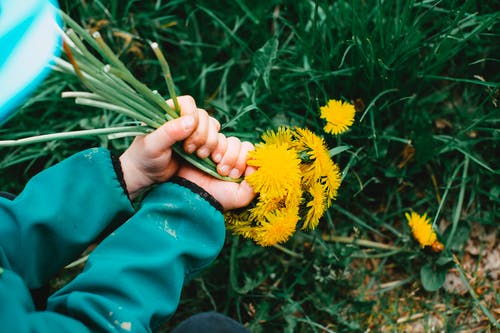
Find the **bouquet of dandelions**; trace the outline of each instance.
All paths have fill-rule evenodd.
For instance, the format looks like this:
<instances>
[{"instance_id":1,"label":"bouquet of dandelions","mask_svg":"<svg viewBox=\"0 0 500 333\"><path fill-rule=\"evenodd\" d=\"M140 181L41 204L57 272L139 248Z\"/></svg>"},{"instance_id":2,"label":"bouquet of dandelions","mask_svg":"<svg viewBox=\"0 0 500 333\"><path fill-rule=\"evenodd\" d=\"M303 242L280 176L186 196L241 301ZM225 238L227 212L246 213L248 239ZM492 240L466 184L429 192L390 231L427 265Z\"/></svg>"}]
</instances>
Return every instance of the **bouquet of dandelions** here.
<instances>
[{"instance_id":1,"label":"bouquet of dandelions","mask_svg":"<svg viewBox=\"0 0 500 333\"><path fill-rule=\"evenodd\" d=\"M287 241L297 229L307 230L314 229L335 198L341 182L340 168L332 161L331 156L347 148L339 146L329 151L323 138L304 128L281 128L276 131L268 131L262 135L262 143L257 143L254 151L250 152L248 164L258 169L246 178L257 194L256 199L246 209L226 213L226 223L229 230L236 234L253 240L261 246L270 246ZM77 76L87 91L64 92L62 98L74 98L77 104L104 109L121 114L133 120L134 125L48 134L22 139L0 141L0 146L14 146L46 141L99 135L122 136L144 135L159 127L165 122L180 116L173 82L167 61L156 43L149 43L161 66L170 97L174 103L173 109L166 103L165 98L136 79L119 58L109 47L98 32L91 34L62 11L61 16L66 26L61 32L63 40L63 49L66 59L59 57L54 59L54 69L66 73ZM326 120L325 132L336 135L346 131L354 119L354 105L330 99L327 105L321 107L321 117ZM242 181L218 175L215 163L208 158L202 159L184 152L181 145L175 145L174 151L192 165L217 178L230 181Z\"/></svg>"},{"instance_id":2,"label":"bouquet of dandelions","mask_svg":"<svg viewBox=\"0 0 500 333\"><path fill-rule=\"evenodd\" d=\"M261 246L270 246L287 241L297 229L308 230L315 229L321 218L336 197L341 181L340 167L330 158L348 147L338 147L328 150L324 139L306 128L290 128L282 127L275 131L268 131L262 135L262 142L257 144L254 151L249 152L248 164L257 168L255 172L246 177L246 181L253 187L257 195L251 206L239 211L230 212L226 214L228 229L234 233L253 240ZM331 99L326 106L321 107L321 117L326 120L324 131L335 135L346 131L354 120L355 110L354 105Z\"/></svg>"}]
</instances>

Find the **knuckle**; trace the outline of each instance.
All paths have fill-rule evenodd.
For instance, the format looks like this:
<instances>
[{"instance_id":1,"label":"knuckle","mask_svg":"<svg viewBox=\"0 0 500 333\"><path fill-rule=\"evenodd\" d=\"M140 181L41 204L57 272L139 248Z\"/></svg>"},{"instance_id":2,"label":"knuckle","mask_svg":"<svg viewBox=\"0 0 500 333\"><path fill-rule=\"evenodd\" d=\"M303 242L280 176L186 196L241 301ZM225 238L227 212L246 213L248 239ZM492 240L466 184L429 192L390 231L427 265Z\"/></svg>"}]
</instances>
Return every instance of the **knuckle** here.
<instances>
[{"instance_id":1,"label":"knuckle","mask_svg":"<svg viewBox=\"0 0 500 333\"><path fill-rule=\"evenodd\" d=\"M195 105L196 103L194 99L191 95L183 95L178 97L179 102L183 103L181 104L186 104Z\"/></svg>"},{"instance_id":2,"label":"knuckle","mask_svg":"<svg viewBox=\"0 0 500 333\"><path fill-rule=\"evenodd\" d=\"M253 150L255 149L254 145L251 143L247 141L243 141L242 143L242 147L246 150L248 151Z\"/></svg>"},{"instance_id":3,"label":"knuckle","mask_svg":"<svg viewBox=\"0 0 500 333\"><path fill-rule=\"evenodd\" d=\"M229 137L227 139L228 144L235 145L233 144L237 144L239 143L239 139L233 136Z\"/></svg>"},{"instance_id":4,"label":"knuckle","mask_svg":"<svg viewBox=\"0 0 500 333\"><path fill-rule=\"evenodd\" d=\"M220 122L216 119L212 117L210 117L210 121L211 121L216 131L219 131L221 127L221 126Z\"/></svg>"},{"instance_id":5,"label":"knuckle","mask_svg":"<svg viewBox=\"0 0 500 333\"><path fill-rule=\"evenodd\" d=\"M196 103L193 97L188 95L184 95L179 97L178 96L178 100L181 111L181 114L190 114L195 113L196 109L197 109L196 104Z\"/></svg>"}]
</instances>

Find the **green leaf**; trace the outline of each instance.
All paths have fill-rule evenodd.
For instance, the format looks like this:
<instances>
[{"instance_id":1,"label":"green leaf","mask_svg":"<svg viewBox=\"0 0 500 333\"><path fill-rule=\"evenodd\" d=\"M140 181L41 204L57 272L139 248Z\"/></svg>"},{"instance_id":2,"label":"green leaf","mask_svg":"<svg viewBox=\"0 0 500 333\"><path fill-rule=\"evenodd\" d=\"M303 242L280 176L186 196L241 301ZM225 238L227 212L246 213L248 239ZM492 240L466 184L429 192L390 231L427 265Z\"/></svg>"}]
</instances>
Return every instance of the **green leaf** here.
<instances>
[{"instance_id":1,"label":"green leaf","mask_svg":"<svg viewBox=\"0 0 500 333\"><path fill-rule=\"evenodd\" d=\"M332 157L350 149L353 146L346 145L342 145L344 146L340 146L330 149L329 152L329 156Z\"/></svg>"},{"instance_id":2,"label":"green leaf","mask_svg":"<svg viewBox=\"0 0 500 333\"><path fill-rule=\"evenodd\" d=\"M467 224L462 224L457 227L453 237L449 243L448 250L455 251L461 251L466 244L470 237L471 227ZM451 224L445 231L443 239L447 239L450 237L452 229Z\"/></svg>"},{"instance_id":3,"label":"green leaf","mask_svg":"<svg viewBox=\"0 0 500 333\"><path fill-rule=\"evenodd\" d=\"M258 77L262 77L264 84L267 89L270 89L270 74L272 66L277 57L277 52L279 43L277 38L273 37L266 42L262 47L255 52L253 59L253 63L254 67L253 69L255 73Z\"/></svg>"},{"instance_id":4,"label":"green leaf","mask_svg":"<svg viewBox=\"0 0 500 333\"><path fill-rule=\"evenodd\" d=\"M428 291L436 291L442 286L445 281L446 275L448 269L439 268L435 270L431 264L427 264L422 267L420 271L421 281L424 288Z\"/></svg>"},{"instance_id":5,"label":"green leaf","mask_svg":"<svg viewBox=\"0 0 500 333\"><path fill-rule=\"evenodd\" d=\"M442 267L442 266L446 266L453 262L453 258L452 257L447 255L443 255L438 258L436 262L436 265Z\"/></svg>"}]
</instances>

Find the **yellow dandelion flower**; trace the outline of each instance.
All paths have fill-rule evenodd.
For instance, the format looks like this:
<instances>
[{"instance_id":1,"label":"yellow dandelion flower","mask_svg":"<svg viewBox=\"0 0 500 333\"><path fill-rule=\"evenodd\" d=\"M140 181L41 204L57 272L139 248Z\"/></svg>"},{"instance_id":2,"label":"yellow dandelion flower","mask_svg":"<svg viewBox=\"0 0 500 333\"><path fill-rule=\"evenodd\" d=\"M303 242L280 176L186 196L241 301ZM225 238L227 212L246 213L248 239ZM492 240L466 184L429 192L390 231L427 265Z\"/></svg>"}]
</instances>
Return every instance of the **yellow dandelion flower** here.
<instances>
[{"instance_id":1,"label":"yellow dandelion flower","mask_svg":"<svg viewBox=\"0 0 500 333\"><path fill-rule=\"evenodd\" d=\"M246 210L242 211L233 210L231 211L225 212L224 216L225 222L226 224L231 225L251 225L252 223L252 217L249 211Z\"/></svg>"},{"instance_id":2,"label":"yellow dandelion flower","mask_svg":"<svg viewBox=\"0 0 500 333\"><path fill-rule=\"evenodd\" d=\"M302 200L303 191L302 190L300 186L298 189L290 190L287 195L285 199L285 207L289 209L298 209Z\"/></svg>"},{"instance_id":3,"label":"yellow dandelion flower","mask_svg":"<svg viewBox=\"0 0 500 333\"><path fill-rule=\"evenodd\" d=\"M255 172L246 177L247 182L251 185L256 192L262 195L272 197L284 197L289 192L300 191L300 182L301 178L299 165L300 161L295 150L289 148L284 145L268 144L257 144L255 149L248 154L249 158L247 164L258 168Z\"/></svg>"},{"instance_id":4,"label":"yellow dandelion flower","mask_svg":"<svg viewBox=\"0 0 500 333\"><path fill-rule=\"evenodd\" d=\"M281 209L285 207L285 197L273 197L259 196L259 197L254 207L250 208L249 210L253 218L258 219L262 219L271 211Z\"/></svg>"},{"instance_id":5,"label":"yellow dandelion flower","mask_svg":"<svg viewBox=\"0 0 500 333\"><path fill-rule=\"evenodd\" d=\"M267 144L288 145L290 145L292 141L292 132L289 128L283 127L279 127L277 131L274 131L270 130L265 132L262 136L262 140Z\"/></svg>"},{"instance_id":6,"label":"yellow dandelion flower","mask_svg":"<svg viewBox=\"0 0 500 333\"><path fill-rule=\"evenodd\" d=\"M326 175L323 181L326 189L327 197L327 209L330 205L332 200L336 198L337 192L341 184L341 174L340 169L337 164L330 160L332 165L329 165Z\"/></svg>"},{"instance_id":7,"label":"yellow dandelion flower","mask_svg":"<svg viewBox=\"0 0 500 333\"><path fill-rule=\"evenodd\" d=\"M251 216L250 212L246 211L241 212L231 211L225 213L225 220L227 229L235 234L240 235L246 238L253 238L255 233L254 222Z\"/></svg>"},{"instance_id":8,"label":"yellow dandelion flower","mask_svg":"<svg viewBox=\"0 0 500 333\"><path fill-rule=\"evenodd\" d=\"M270 246L287 241L295 231L297 223L299 219L298 213L298 209L291 209L287 208L269 213L266 217L266 221L261 221L261 226L255 228L255 235L254 239L257 244L263 246Z\"/></svg>"},{"instance_id":9,"label":"yellow dandelion flower","mask_svg":"<svg viewBox=\"0 0 500 333\"><path fill-rule=\"evenodd\" d=\"M327 105L320 107L321 118L326 119L326 124L324 128L325 132L330 133L334 135L340 134L344 132L352 125L354 121L355 111L354 105L342 101L336 100L329 100Z\"/></svg>"},{"instance_id":10,"label":"yellow dandelion flower","mask_svg":"<svg viewBox=\"0 0 500 333\"><path fill-rule=\"evenodd\" d=\"M304 161L301 165L301 170L307 183L311 184L317 182L318 179L322 177L326 177L331 171L333 167L333 162L330 157L328 150L323 138L317 135L308 129L297 128L295 132L297 136L296 145L297 150L306 154L309 161Z\"/></svg>"},{"instance_id":11,"label":"yellow dandelion flower","mask_svg":"<svg viewBox=\"0 0 500 333\"><path fill-rule=\"evenodd\" d=\"M412 231L414 237L423 248L426 246L431 246L437 240L437 236L430 223L430 218L428 218L426 214L420 215L415 212L411 212L411 214L407 213L406 212L405 216Z\"/></svg>"},{"instance_id":12,"label":"yellow dandelion flower","mask_svg":"<svg viewBox=\"0 0 500 333\"><path fill-rule=\"evenodd\" d=\"M236 235L238 235L248 239L252 239L253 240L255 238L256 230L254 226L234 225L228 225L227 228L229 231Z\"/></svg>"},{"instance_id":13,"label":"yellow dandelion flower","mask_svg":"<svg viewBox=\"0 0 500 333\"><path fill-rule=\"evenodd\" d=\"M295 190L293 191L289 191L284 197L280 197L276 198L263 195L260 195L257 200L254 207L248 209L252 217L257 220L263 220L267 214L273 211L284 209L286 208L291 209L298 209L302 198L302 190Z\"/></svg>"},{"instance_id":14,"label":"yellow dandelion flower","mask_svg":"<svg viewBox=\"0 0 500 333\"><path fill-rule=\"evenodd\" d=\"M316 183L312 185L308 192L311 197L307 204L307 213L301 230L310 229L314 229L318 224L320 219L323 215L326 209L326 199L325 190L324 186L320 183Z\"/></svg>"}]
</instances>

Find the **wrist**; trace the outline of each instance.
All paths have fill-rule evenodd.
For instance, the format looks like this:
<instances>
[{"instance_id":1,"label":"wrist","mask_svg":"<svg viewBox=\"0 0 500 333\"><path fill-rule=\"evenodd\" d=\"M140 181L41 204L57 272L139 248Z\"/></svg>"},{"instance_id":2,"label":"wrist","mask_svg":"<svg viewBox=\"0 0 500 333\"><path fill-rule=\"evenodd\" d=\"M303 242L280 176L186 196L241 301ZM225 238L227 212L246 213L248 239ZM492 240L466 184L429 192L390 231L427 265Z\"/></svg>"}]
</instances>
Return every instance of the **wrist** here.
<instances>
[{"instance_id":1,"label":"wrist","mask_svg":"<svg viewBox=\"0 0 500 333\"><path fill-rule=\"evenodd\" d=\"M123 153L119 158L120 163L123 176L123 180L125 188L130 200L133 200L139 196L143 192L150 187L152 183L150 179L146 177L136 165L128 158L127 154Z\"/></svg>"}]
</instances>

